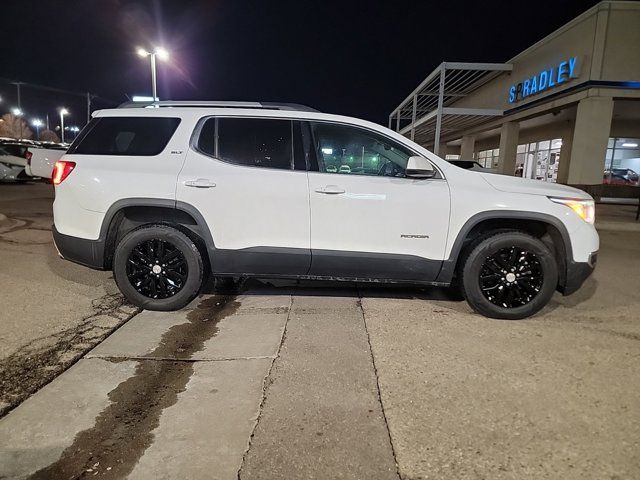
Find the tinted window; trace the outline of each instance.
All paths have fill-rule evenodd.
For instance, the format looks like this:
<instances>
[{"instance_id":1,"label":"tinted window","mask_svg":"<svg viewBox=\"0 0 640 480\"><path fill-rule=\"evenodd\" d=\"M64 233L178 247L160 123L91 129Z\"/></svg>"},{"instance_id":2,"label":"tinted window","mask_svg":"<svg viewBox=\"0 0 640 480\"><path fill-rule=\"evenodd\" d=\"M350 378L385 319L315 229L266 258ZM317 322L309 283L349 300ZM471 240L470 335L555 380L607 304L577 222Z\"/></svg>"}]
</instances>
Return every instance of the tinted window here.
<instances>
[{"instance_id":1,"label":"tinted window","mask_svg":"<svg viewBox=\"0 0 640 480\"><path fill-rule=\"evenodd\" d=\"M256 119L243 118L218 118L218 146L217 157L221 159L235 164L267 168L292 169L292 122L288 120Z\"/></svg>"},{"instance_id":2,"label":"tinted window","mask_svg":"<svg viewBox=\"0 0 640 480\"><path fill-rule=\"evenodd\" d=\"M404 177L408 158L413 154L407 149L385 137L365 129L354 127L325 123L314 123L313 127L319 172L327 173L357 175L385 176Z\"/></svg>"},{"instance_id":3,"label":"tinted window","mask_svg":"<svg viewBox=\"0 0 640 480\"><path fill-rule=\"evenodd\" d=\"M101 117L91 121L93 125L84 132L78 142L73 144L69 150L70 154L147 156L157 155L163 151L180 122L179 118L126 117Z\"/></svg>"}]
</instances>

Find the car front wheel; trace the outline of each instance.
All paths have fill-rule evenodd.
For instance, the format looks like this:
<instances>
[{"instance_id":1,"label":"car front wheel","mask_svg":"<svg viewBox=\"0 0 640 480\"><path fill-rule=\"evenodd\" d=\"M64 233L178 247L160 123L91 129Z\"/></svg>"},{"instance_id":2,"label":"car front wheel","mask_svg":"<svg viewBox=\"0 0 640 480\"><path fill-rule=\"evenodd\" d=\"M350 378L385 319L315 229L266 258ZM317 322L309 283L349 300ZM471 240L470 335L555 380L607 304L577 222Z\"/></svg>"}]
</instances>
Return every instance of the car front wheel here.
<instances>
[{"instance_id":1,"label":"car front wheel","mask_svg":"<svg viewBox=\"0 0 640 480\"><path fill-rule=\"evenodd\" d=\"M502 319L522 319L535 314L549 302L556 288L558 281L558 268L554 255L541 240L525 233L513 231L498 233L481 238L471 248L462 265L462 293L472 308L479 313L488 317Z\"/></svg>"},{"instance_id":2,"label":"car front wheel","mask_svg":"<svg viewBox=\"0 0 640 480\"><path fill-rule=\"evenodd\" d=\"M198 293L202 285L204 273L204 264L198 248L188 236L176 229L165 225L150 225L138 228L125 235L116 247L113 264L114 277L120 290L131 303L144 309L164 311L177 310L187 305Z\"/></svg>"}]
</instances>

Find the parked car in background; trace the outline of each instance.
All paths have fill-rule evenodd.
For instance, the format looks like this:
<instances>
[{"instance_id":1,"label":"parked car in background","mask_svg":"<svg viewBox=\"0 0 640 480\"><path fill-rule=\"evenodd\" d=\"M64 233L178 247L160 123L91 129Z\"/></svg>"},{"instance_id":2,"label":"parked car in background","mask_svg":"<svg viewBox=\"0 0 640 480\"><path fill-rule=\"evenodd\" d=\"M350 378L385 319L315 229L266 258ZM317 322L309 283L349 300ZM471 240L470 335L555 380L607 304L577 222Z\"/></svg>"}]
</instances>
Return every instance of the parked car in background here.
<instances>
[{"instance_id":1,"label":"parked car in background","mask_svg":"<svg viewBox=\"0 0 640 480\"><path fill-rule=\"evenodd\" d=\"M603 179L603 183L607 184L618 185L625 185L636 186L640 185L640 175L633 170L626 168L615 168L611 169L605 170Z\"/></svg>"},{"instance_id":2,"label":"parked car in background","mask_svg":"<svg viewBox=\"0 0 640 480\"><path fill-rule=\"evenodd\" d=\"M30 158L25 169L26 174L33 177L38 177L50 179L52 175L53 168L55 163L68 149L68 145L50 142L42 142L35 145L27 147L31 154Z\"/></svg>"},{"instance_id":3,"label":"parked car in background","mask_svg":"<svg viewBox=\"0 0 640 480\"><path fill-rule=\"evenodd\" d=\"M13 155L12 155L0 146L0 181L12 181L23 182L29 179L25 172L25 167L16 163L16 161L12 159ZM18 163L23 163L20 159Z\"/></svg>"},{"instance_id":4,"label":"parked car in background","mask_svg":"<svg viewBox=\"0 0 640 480\"><path fill-rule=\"evenodd\" d=\"M0 141L0 181L11 181L24 182L30 179L24 169L28 163L30 157L30 153L27 146L15 141Z\"/></svg>"},{"instance_id":5,"label":"parked car in background","mask_svg":"<svg viewBox=\"0 0 640 480\"><path fill-rule=\"evenodd\" d=\"M54 164L64 153L67 149L69 145L50 142L40 142L29 140L24 140L6 139L0 139L0 161L6 166L1 169L5 174L5 180L10 180L27 181L30 177L47 178L51 178ZM1 172L0 179L3 179ZM9 164L11 168L6 167Z\"/></svg>"},{"instance_id":6,"label":"parked car in background","mask_svg":"<svg viewBox=\"0 0 640 480\"><path fill-rule=\"evenodd\" d=\"M26 166L31 156L27 144L16 140L11 141L4 141L0 142L0 147L2 150L0 153L0 160L4 163L24 167Z\"/></svg>"}]
</instances>

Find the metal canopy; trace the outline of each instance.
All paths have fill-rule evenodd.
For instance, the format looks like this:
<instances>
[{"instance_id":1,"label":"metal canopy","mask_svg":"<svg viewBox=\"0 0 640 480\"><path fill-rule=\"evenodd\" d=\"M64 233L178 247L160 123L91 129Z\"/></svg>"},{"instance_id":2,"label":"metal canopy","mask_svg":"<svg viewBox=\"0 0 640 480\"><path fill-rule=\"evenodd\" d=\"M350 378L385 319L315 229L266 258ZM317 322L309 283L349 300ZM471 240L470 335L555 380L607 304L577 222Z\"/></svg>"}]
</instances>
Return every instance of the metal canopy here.
<instances>
[{"instance_id":1,"label":"metal canopy","mask_svg":"<svg viewBox=\"0 0 640 480\"><path fill-rule=\"evenodd\" d=\"M440 140L442 136L481 123L491 117L503 115L503 110L494 109L458 108L452 106L458 101L503 72L512 70L512 64L443 62L389 115L389 127L411 138L421 144L434 145L434 153L438 154L440 149Z\"/></svg>"}]
</instances>

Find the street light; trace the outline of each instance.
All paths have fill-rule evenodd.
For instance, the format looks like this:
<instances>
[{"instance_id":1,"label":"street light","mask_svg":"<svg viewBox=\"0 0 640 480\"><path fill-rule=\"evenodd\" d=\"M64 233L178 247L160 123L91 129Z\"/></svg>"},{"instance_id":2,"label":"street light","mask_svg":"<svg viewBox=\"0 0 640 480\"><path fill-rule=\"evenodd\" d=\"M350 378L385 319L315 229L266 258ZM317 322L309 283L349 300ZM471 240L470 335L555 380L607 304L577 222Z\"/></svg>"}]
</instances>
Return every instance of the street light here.
<instances>
[{"instance_id":1,"label":"street light","mask_svg":"<svg viewBox=\"0 0 640 480\"><path fill-rule=\"evenodd\" d=\"M60 116L61 132L61 142L65 144L64 133L64 116L70 113L68 111L66 108L62 107L59 112Z\"/></svg>"},{"instance_id":2,"label":"street light","mask_svg":"<svg viewBox=\"0 0 640 480\"><path fill-rule=\"evenodd\" d=\"M37 136L37 140L39 140L39 130L42 125L43 127L43 122L39 119L33 119L32 121L32 125L36 128Z\"/></svg>"},{"instance_id":3,"label":"street light","mask_svg":"<svg viewBox=\"0 0 640 480\"><path fill-rule=\"evenodd\" d=\"M167 50L160 47L156 47L152 53L143 48L137 48L137 54L143 58L150 57L151 72L152 90L152 96L154 101L158 100L157 92L156 69L156 57L163 61L167 61L169 58L169 54Z\"/></svg>"}]
</instances>

